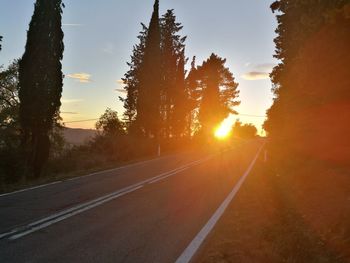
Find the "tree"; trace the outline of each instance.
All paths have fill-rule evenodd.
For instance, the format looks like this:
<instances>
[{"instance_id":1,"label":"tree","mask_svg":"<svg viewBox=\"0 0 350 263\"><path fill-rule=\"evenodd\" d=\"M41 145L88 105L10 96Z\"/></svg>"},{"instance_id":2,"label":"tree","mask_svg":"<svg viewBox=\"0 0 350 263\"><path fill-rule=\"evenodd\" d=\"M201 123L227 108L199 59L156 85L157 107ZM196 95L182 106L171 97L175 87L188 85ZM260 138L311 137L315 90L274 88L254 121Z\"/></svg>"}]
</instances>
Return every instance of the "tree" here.
<instances>
[{"instance_id":1,"label":"tree","mask_svg":"<svg viewBox=\"0 0 350 263\"><path fill-rule=\"evenodd\" d=\"M190 110L189 99L189 94L187 93L185 79L185 55L183 50L179 60L177 64L177 70L175 88L173 103L172 130L174 137L181 137L185 135L186 123L186 116Z\"/></svg>"},{"instance_id":2,"label":"tree","mask_svg":"<svg viewBox=\"0 0 350 263\"><path fill-rule=\"evenodd\" d=\"M154 4L154 8L151 20L148 29L148 33L145 42L145 46L143 59L140 70L140 82L137 101L137 117L136 119L137 125L143 132L145 136L159 138L160 122L160 100L161 78L161 60L160 37L159 10L159 1L156 0Z\"/></svg>"},{"instance_id":3,"label":"tree","mask_svg":"<svg viewBox=\"0 0 350 263\"><path fill-rule=\"evenodd\" d=\"M350 158L348 153L347 136L350 132L350 128L347 124L346 117L341 113L349 111L348 101L350 98L348 72L350 58L348 52L350 29L350 23L349 14L350 4L349 0L295 1L280 0L274 2L271 7L273 12L277 12L278 27L276 31L278 35L275 40L276 48L275 57L280 60L280 64L272 71L271 78L274 85L273 91L275 95L274 102L267 113L268 119L263 125L270 138L270 153L280 166L287 158L283 154L318 159L337 160Z\"/></svg>"},{"instance_id":4,"label":"tree","mask_svg":"<svg viewBox=\"0 0 350 263\"><path fill-rule=\"evenodd\" d=\"M236 113L233 109L234 106L239 105L240 102L235 100L238 96L239 92L237 89L238 85L234 80L234 77L227 67L225 67L226 59L225 60L214 54L212 54L208 60L204 61L202 65L198 67L197 71L198 77L198 84L201 90L201 100L199 114L199 119L202 131L205 134L211 134L215 127L221 123L230 113L232 114Z\"/></svg>"},{"instance_id":5,"label":"tree","mask_svg":"<svg viewBox=\"0 0 350 263\"><path fill-rule=\"evenodd\" d=\"M1 41L2 43L2 38L4 37L0 36L0 52L2 48Z\"/></svg>"},{"instance_id":6,"label":"tree","mask_svg":"<svg viewBox=\"0 0 350 263\"><path fill-rule=\"evenodd\" d=\"M199 86L198 83L198 72L196 66L196 58L195 55L192 59L191 66L190 70L185 80L185 84L187 96L186 109L186 130L187 136L191 136L197 129L198 123L197 118L198 120L198 109L200 102L201 91Z\"/></svg>"},{"instance_id":7,"label":"tree","mask_svg":"<svg viewBox=\"0 0 350 263\"><path fill-rule=\"evenodd\" d=\"M18 93L19 88L18 71L18 60L14 60L8 67L8 68L0 72L0 147L13 148L18 147L19 128L18 119L19 104Z\"/></svg>"},{"instance_id":8,"label":"tree","mask_svg":"<svg viewBox=\"0 0 350 263\"><path fill-rule=\"evenodd\" d=\"M20 105L19 118L23 134L23 144L28 151L28 165L30 169L30 173L37 177L41 174L42 168L48 159L50 147L49 133L59 116L60 101L63 83L63 78L61 61L63 57L64 44L63 43L63 32L61 27L63 0L54 0L50 1L42 0L37 0L27 35L27 41L24 54L19 65L19 80L20 88L19 93Z\"/></svg>"},{"instance_id":9,"label":"tree","mask_svg":"<svg viewBox=\"0 0 350 263\"><path fill-rule=\"evenodd\" d=\"M234 136L239 138L246 139L251 139L257 136L257 128L252 124L251 123L247 124L243 124L238 120L237 119L232 129L232 132Z\"/></svg>"},{"instance_id":10,"label":"tree","mask_svg":"<svg viewBox=\"0 0 350 263\"><path fill-rule=\"evenodd\" d=\"M144 55L145 45L146 38L148 30L146 26L141 23L142 27L142 30L137 38L139 39L139 43L133 47L133 53L131 56L131 61L127 63L129 70L125 74L123 79L122 79L125 85L124 89L126 90L127 94L126 98L118 97L124 104L124 110L125 108L124 117L127 123L128 131L131 132L131 128L134 123L136 119L137 111L137 102L138 92L140 84L140 71Z\"/></svg>"},{"instance_id":11,"label":"tree","mask_svg":"<svg viewBox=\"0 0 350 263\"><path fill-rule=\"evenodd\" d=\"M18 115L19 102L18 95L19 84L18 75L18 60L15 60L9 65L7 69L0 72L0 123L1 127L10 123L17 119Z\"/></svg>"},{"instance_id":12,"label":"tree","mask_svg":"<svg viewBox=\"0 0 350 263\"><path fill-rule=\"evenodd\" d=\"M186 62L184 53L186 36L182 38L179 33L183 27L180 23L176 22L176 17L173 10L168 10L162 17L160 21L161 27L161 37L162 59L162 78L161 101L161 112L163 123L164 136L167 138L174 133L174 126L178 127L176 133L179 133L179 120L175 120L182 114L180 112L176 113L175 111L181 111L180 106L175 106L175 103L182 104L184 103L179 100L179 94L184 94L185 90L185 86L181 84L184 78L184 66Z\"/></svg>"},{"instance_id":13,"label":"tree","mask_svg":"<svg viewBox=\"0 0 350 263\"><path fill-rule=\"evenodd\" d=\"M95 126L97 130L105 136L112 137L120 136L125 134L124 126L122 122L120 121L118 117L118 113L109 108L107 108L104 114L100 116L100 117Z\"/></svg>"}]
</instances>

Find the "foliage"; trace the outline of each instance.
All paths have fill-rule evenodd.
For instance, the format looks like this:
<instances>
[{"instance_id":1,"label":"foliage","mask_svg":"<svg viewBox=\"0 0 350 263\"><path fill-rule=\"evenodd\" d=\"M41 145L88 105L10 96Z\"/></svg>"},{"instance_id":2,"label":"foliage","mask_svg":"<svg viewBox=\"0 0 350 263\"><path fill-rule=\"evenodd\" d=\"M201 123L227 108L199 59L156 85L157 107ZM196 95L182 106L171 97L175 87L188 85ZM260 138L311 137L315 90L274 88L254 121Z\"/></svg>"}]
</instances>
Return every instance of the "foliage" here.
<instances>
[{"instance_id":1,"label":"foliage","mask_svg":"<svg viewBox=\"0 0 350 263\"><path fill-rule=\"evenodd\" d=\"M117 136L124 135L125 133L123 123L119 120L117 112L112 110L108 107L105 112L99 119L96 124L96 128L102 135L107 136Z\"/></svg>"},{"instance_id":2,"label":"foliage","mask_svg":"<svg viewBox=\"0 0 350 263\"><path fill-rule=\"evenodd\" d=\"M24 163L25 158L23 149L21 147L21 129L18 118L19 108L19 100L18 96L19 86L19 74L18 70L19 64L19 60L14 60L8 67L8 68L0 72L0 161L0 185L4 183L14 183L20 180L23 176L25 168ZM50 158L52 160L56 158L62 154L65 148L65 142L61 130L61 126L56 118L54 128L49 133L49 138L51 143Z\"/></svg>"},{"instance_id":3,"label":"foliage","mask_svg":"<svg viewBox=\"0 0 350 263\"><path fill-rule=\"evenodd\" d=\"M0 141L3 143L7 143L10 141L9 138L14 136L18 136L19 127L18 126L18 114L19 106L18 91L19 87L18 72L18 60L14 60L8 67L8 68L0 72Z\"/></svg>"},{"instance_id":4,"label":"foliage","mask_svg":"<svg viewBox=\"0 0 350 263\"><path fill-rule=\"evenodd\" d=\"M137 105L137 116L136 121L138 126L145 136L158 138L160 127L160 112L159 114L160 102L161 76L161 59L160 38L159 5L159 1L156 0L154 6L152 17L148 29L147 38L146 36L144 54L140 71L140 84L138 92Z\"/></svg>"},{"instance_id":5,"label":"foliage","mask_svg":"<svg viewBox=\"0 0 350 263\"><path fill-rule=\"evenodd\" d=\"M276 56L281 62L274 70L271 75L274 86L273 90L275 95L274 103L267 113L268 119L263 126L271 139L270 150L277 163L283 164L285 154L301 156L314 159L341 162L350 160L347 136L350 132L350 128L344 114L349 111L348 102L350 98L348 72L350 60L348 49L350 45L350 24L349 13L350 1L346 0L331 1L327 0L317 1L293 1L279 0L272 5L273 12L277 12L278 27L276 31L278 35L275 40L276 46Z\"/></svg>"},{"instance_id":6,"label":"foliage","mask_svg":"<svg viewBox=\"0 0 350 263\"><path fill-rule=\"evenodd\" d=\"M127 94L126 98L118 97L123 102L125 111L124 114L124 118L127 122L128 130L131 131L131 127L136 120L137 108L136 110L138 93L140 82L140 71L144 55L145 43L148 30L144 24L140 24L142 25L142 29L137 38L139 39L139 43L133 47L133 53L131 56L131 61L127 63L129 70L124 74L124 78L122 80L125 84L124 88Z\"/></svg>"},{"instance_id":7,"label":"foliage","mask_svg":"<svg viewBox=\"0 0 350 263\"><path fill-rule=\"evenodd\" d=\"M196 65L196 57L194 56L191 63L191 67L189 72L185 80L186 93L188 94L187 100L186 103L187 107L186 108L187 112L186 121L186 134L189 136L193 135L198 129L199 124L197 120L198 118L198 109L200 104L201 90L198 84L198 73Z\"/></svg>"},{"instance_id":8,"label":"foliage","mask_svg":"<svg viewBox=\"0 0 350 263\"><path fill-rule=\"evenodd\" d=\"M49 1L43 0L37 0L27 35L27 41L24 54L19 64L19 80L20 88L19 92L20 104L19 118L23 134L23 143L28 152L28 164L30 169L30 173L37 177L40 175L43 166L48 159L50 146L49 133L59 115L60 101L63 83L63 78L61 61L63 57L63 32L61 28L62 10L62 0Z\"/></svg>"},{"instance_id":9,"label":"foliage","mask_svg":"<svg viewBox=\"0 0 350 263\"><path fill-rule=\"evenodd\" d=\"M212 133L213 129L225 119L231 113L237 113L231 108L239 104L239 102L235 100L238 96L239 92L237 89L238 85L234 80L233 75L225 65L226 59L221 58L215 54L211 54L210 58L203 62L203 64L197 68L197 74L198 84L201 90L201 100L199 114L199 119L203 133Z\"/></svg>"},{"instance_id":10,"label":"foliage","mask_svg":"<svg viewBox=\"0 0 350 263\"><path fill-rule=\"evenodd\" d=\"M186 135L186 121L186 117L190 114L191 110L189 103L189 95L186 87L185 76L186 72L185 71L185 55L183 50L180 56L178 63L176 72L175 91L173 97L173 107L171 121L171 125L172 125L171 129L173 137L182 137Z\"/></svg>"},{"instance_id":11,"label":"foliage","mask_svg":"<svg viewBox=\"0 0 350 263\"><path fill-rule=\"evenodd\" d=\"M152 37L149 29L142 23L142 30L138 37L139 43L134 46L131 60L128 64L129 68L123 79L127 93L126 98L119 97L124 104L125 111L124 115L129 133L138 134L140 133L147 134L145 125L150 126L146 129L151 129L156 131L156 133L152 132L147 135L153 137L157 134L168 139L171 136L181 136L185 133L186 111L187 94L185 82L185 66L186 60L184 52L186 37L182 37L178 34L182 29L181 24L177 22L173 10L169 10L159 19L157 14L158 12L158 4L156 0L155 7L150 25L154 33ZM153 63L152 58L147 53L154 52L157 63ZM151 77L155 74L161 78L158 83L158 77L155 79ZM153 111L154 114L149 114ZM134 121L138 118L137 122Z\"/></svg>"},{"instance_id":12,"label":"foliage","mask_svg":"<svg viewBox=\"0 0 350 263\"><path fill-rule=\"evenodd\" d=\"M169 136L179 136L183 134L184 130L185 113L183 105L185 105L186 101L185 85L184 80L185 76L185 72L184 68L186 61L184 52L185 48L185 41L187 37L182 37L179 33L183 27L180 23L176 22L176 17L173 10L168 10L162 17L160 21L161 27L161 38L162 60L162 78L161 101L161 114L163 122L163 133L165 138L169 138Z\"/></svg>"},{"instance_id":13,"label":"foliage","mask_svg":"<svg viewBox=\"0 0 350 263\"><path fill-rule=\"evenodd\" d=\"M257 136L257 129L254 125L250 123L248 124L243 124L238 120L237 119L232 129L233 136L244 139L251 139Z\"/></svg>"},{"instance_id":14,"label":"foliage","mask_svg":"<svg viewBox=\"0 0 350 263\"><path fill-rule=\"evenodd\" d=\"M20 129L18 121L18 113L19 107L18 90L19 86L18 75L18 60L15 60L4 70L0 72L0 161L0 185L4 183L12 183L19 180L23 167L21 160L23 157L21 151L19 150L20 140Z\"/></svg>"}]
</instances>

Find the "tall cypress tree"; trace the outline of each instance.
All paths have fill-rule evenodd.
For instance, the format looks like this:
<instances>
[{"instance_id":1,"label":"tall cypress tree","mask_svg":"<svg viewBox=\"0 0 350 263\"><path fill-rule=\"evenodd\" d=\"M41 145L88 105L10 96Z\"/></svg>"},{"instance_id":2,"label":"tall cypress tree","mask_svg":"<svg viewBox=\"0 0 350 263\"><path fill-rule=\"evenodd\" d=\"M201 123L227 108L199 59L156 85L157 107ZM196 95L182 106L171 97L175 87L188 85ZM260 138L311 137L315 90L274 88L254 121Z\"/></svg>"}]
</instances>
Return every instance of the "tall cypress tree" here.
<instances>
[{"instance_id":1,"label":"tall cypress tree","mask_svg":"<svg viewBox=\"0 0 350 263\"><path fill-rule=\"evenodd\" d=\"M173 97L173 103L172 124L172 132L175 137L181 137L185 135L186 121L186 116L190 109L189 100L189 94L187 93L185 81L185 73L186 75L185 66L186 61L185 54L185 50L183 49L180 56L179 60L177 64L176 79L175 91Z\"/></svg>"},{"instance_id":2,"label":"tall cypress tree","mask_svg":"<svg viewBox=\"0 0 350 263\"><path fill-rule=\"evenodd\" d=\"M136 123L147 137L158 137L160 128L160 99L161 77L161 60L160 37L159 8L159 1L156 0L154 4L154 8L151 20L148 28L148 32L145 43L144 57L142 63L140 71L140 84L138 92L137 105L137 116Z\"/></svg>"},{"instance_id":3,"label":"tall cypress tree","mask_svg":"<svg viewBox=\"0 0 350 263\"><path fill-rule=\"evenodd\" d=\"M124 75L123 81L125 85L124 89L127 93L126 98L118 97L124 104L124 110L125 108L124 117L125 121L127 122L128 132L131 132L131 127L134 127L136 125L133 125L135 121L137 112L137 102L138 92L140 84L140 71L144 56L145 44L147 34L148 30L144 24L140 24L142 25L142 30L138 37L139 43L133 47L133 53L131 56L131 61L127 63L129 69Z\"/></svg>"},{"instance_id":4,"label":"tall cypress tree","mask_svg":"<svg viewBox=\"0 0 350 263\"><path fill-rule=\"evenodd\" d=\"M63 43L63 32L61 27L63 0L36 0L34 12L31 20L27 34L27 41L24 54L19 65L19 82L20 88L19 92L20 106L20 111L19 116L23 134L23 144L28 148L28 164L30 169L30 173L36 176L40 176L43 166L48 158L50 149L49 132L53 127L55 120L58 119L63 82L63 78L61 61L63 57L64 44Z\"/></svg>"},{"instance_id":5,"label":"tall cypress tree","mask_svg":"<svg viewBox=\"0 0 350 263\"><path fill-rule=\"evenodd\" d=\"M187 37L182 37L179 33L183 27L180 23L176 22L176 17L173 10L171 9L164 14L161 19L161 36L162 58L162 78L161 101L161 106L163 125L163 129L165 137L172 135L176 120L174 118L175 102L175 98L179 92L183 92L185 90L179 91L176 89L181 88L185 89L183 85L179 87L177 77L181 75L181 71L178 75L178 69L181 69L180 63L185 63L184 52L185 44L184 43Z\"/></svg>"},{"instance_id":6,"label":"tall cypress tree","mask_svg":"<svg viewBox=\"0 0 350 263\"><path fill-rule=\"evenodd\" d=\"M186 132L187 136L191 136L192 134L196 129L195 125L199 123L197 121L198 113L198 109L200 100L201 92L200 88L198 84L198 72L196 66L196 57L194 56L191 63L191 68L185 80L186 92L187 96L188 96L186 104L187 104L186 113Z\"/></svg>"}]
</instances>

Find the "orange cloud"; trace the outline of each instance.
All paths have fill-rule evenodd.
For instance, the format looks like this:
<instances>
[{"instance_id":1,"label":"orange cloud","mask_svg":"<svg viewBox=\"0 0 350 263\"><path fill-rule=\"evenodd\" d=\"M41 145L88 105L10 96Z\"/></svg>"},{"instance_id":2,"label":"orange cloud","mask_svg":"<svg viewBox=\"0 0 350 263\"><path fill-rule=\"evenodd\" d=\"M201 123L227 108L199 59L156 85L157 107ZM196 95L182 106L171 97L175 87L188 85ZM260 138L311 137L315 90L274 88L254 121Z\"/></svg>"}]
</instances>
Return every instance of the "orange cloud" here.
<instances>
[{"instance_id":1,"label":"orange cloud","mask_svg":"<svg viewBox=\"0 0 350 263\"><path fill-rule=\"evenodd\" d=\"M269 79L269 73L265 72L261 72L253 71L252 72L248 72L243 75L242 76L243 79L250 80L254 80Z\"/></svg>"},{"instance_id":2,"label":"orange cloud","mask_svg":"<svg viewBox=\"0 0 350 263\"><path fill-rule=\"evenodd\" d=\"M75 73L73 74L68 74L67 77L70 78L74 79L80 82L81 83L87 83L91 82L91 75L87 73Z\"/></svg>"}]
</instances>

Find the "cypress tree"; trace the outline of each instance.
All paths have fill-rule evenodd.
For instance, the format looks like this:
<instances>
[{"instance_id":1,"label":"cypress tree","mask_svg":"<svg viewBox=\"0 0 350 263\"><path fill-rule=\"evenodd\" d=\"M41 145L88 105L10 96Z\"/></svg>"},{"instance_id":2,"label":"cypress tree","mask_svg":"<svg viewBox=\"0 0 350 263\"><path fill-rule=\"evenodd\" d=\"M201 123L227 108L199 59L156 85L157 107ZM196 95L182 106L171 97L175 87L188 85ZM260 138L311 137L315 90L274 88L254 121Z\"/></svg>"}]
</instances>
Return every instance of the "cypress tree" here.
<instances>
[{"instance_id":1,"label":"cypress tree","mask_svg":"<svg viewBox=\"0 0 350 263\"><path fill-rule=\"evenodd\" d=\"M190 109L189 102L189 97L186 91L185 78L186 71L185 73L185 65L186 61L184 48L181 53L180 58L177 65L176 78L176 82L174 96L174 101L172 121L172 132L175 137L181 137L185 135L186 119L186 115Z\"/></svg>"},{"instance_id":2,"label":"cypress tree","mask_svg":"<svg viewBox=\"0 0 350 263\"><path fill-rule=\"evenodd\" d=\"M178 73L178 69L183 70L179 66L180 63L185 63L184 53L183 52L185 47L184 43L187 37L182 37L179 33L183 27L180 23L176 22L176 17L173 10L168 10L163 16L161 20L161 36L162 58L162 79L161 100L161 104L164 136L168 137L172 134L176 120L174 118L175 102L175 98L179 92L184 92L184 86L178 85L177 77L182 75ZM182 91L178 91L177 88L182 88Z\"/></svg>"},{"instance_id":3,"label":"cypress tree","mask_svg":"<svg viewBox=\"0 0 350 263\"><path fill-rule=\"evenodd\" d=\"M63 4L61 0L36 0L34 12L31 20L27 34L27 41L24 54L19 65L19 82L20 88L19 92L20 106L19 118L23 133L23 143L27 150L28 154L27 160L31 174L37 177L41 174L42 168L49 156L50 143L48 134L59 115L60 101L63 83L63 78L61 61L63 57L64 44L63 43L63 32L61 26Z\"/></svg>"},{"instance_id":4,"label":"cypress tree","mask_svg":"<svg viewBox=\"0 0 350 263\"><path fill-rule=\"evenodd\" d=\"M145 43L146 38L148 30L144 24L140 24L142 25L142 30L138 37L139 43L133 47L133 53L131 56L131 61L127 63L129 70L125 74L123 79L122 79L125 85L124 89L126 90L127 94L126 98L118 97L124 104L124 108L125 110L124 115L124 119L127 124L128 132L132 132L132 127L136 126L133 125L136 119L137 109L137 102L138 92L140 84L140 71L144 55Z\"/></svg>"},{"instance_id":5,"label":"cypress tree","mask_svg":"<svg viewBox=\"0 0 350 263\"><path fill-rule=\"evenodd\" d=\"M198 110L200 99L201 92L200 88L198 84L198 72L196 66L196 57L194 56L191 63L191 68L187 76L185 81L186 91L187 96L188 96L186 104L187 104L186 113L186 132L188 136L192 136L191 135L195 129L196 131L196 125L198 114Z\"/></svg>"},{"instance_id":6,"label":"cypress tree","mask_svg":"<svg viewBox=\"0 0 350 263\"><path fill-rule=\"evenodd\" d=\"M160 98L161 76L161 60L160 37L159 8L159 1L156 0L154 4L154 8L151 20L148 28L148 32L145 43L144 55L140 71L140 84L138 92L137 105L137 117L136 121L138 126L147 137L158 137L160 128Z\"/></svg>"}]
</instances>

